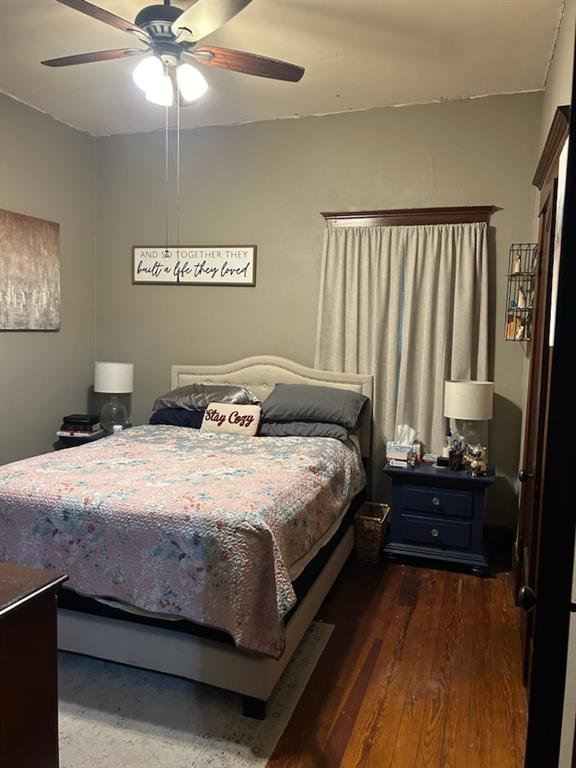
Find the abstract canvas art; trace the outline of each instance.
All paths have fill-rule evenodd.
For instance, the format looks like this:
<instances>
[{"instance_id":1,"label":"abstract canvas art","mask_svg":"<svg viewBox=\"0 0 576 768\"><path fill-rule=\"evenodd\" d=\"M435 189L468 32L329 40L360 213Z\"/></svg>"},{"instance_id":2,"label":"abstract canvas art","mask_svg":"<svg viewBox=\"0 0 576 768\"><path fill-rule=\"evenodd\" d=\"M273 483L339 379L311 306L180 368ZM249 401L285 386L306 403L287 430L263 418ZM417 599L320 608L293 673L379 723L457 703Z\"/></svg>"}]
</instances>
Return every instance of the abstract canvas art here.
<instances>
[{"instance_id":1,"label":"abstract canvas art","mask_svg":"<svg viewBox=\"0 0 576 768\"><path fill-rule=\"evenodd\" d=\"M0 209L0 330L58 330L60 326L60 247L59 224L30 216Z\"/></svg>"}]
</instances>

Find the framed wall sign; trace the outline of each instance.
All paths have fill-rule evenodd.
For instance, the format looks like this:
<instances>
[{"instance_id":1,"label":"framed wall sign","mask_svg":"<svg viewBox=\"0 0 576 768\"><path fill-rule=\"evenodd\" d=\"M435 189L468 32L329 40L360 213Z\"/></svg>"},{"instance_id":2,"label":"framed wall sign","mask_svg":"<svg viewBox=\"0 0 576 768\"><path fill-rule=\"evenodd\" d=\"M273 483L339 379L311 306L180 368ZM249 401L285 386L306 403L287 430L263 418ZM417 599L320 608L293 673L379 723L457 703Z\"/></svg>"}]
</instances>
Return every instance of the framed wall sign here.
<instances>
[{"instance_id":1,"label":"framed wall sign","mask_svg":"<svg viewBox=\"0 0 576 768\"><path fill-rule=\"evenodd\" d=\"M244 286L255 286L256 276L256 253L257 249L255 245L242 245L226 246L134 246L132 258L132 284L195 285Z\"/></svg>"}]
</instances>

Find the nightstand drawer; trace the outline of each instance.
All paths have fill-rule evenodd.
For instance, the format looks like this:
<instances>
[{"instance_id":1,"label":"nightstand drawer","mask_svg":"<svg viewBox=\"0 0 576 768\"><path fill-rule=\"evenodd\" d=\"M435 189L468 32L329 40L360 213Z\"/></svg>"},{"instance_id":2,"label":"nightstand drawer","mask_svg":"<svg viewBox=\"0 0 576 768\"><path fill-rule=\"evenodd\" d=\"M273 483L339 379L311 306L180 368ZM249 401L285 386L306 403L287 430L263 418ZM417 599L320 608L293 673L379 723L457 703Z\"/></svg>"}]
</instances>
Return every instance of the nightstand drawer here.
<instances>
[{"instance_id":1,"label":"nightstand drawer","mask_svg":"<svg viewBox=\"0 0 576 768\"><path fill-rule=\"evenodd\" d=\"M410 485L404 485L402 495L402 507L434 514L468 518L472 517L472 494L466 491L455 490L433 487Z\"/></svg>"},{"instance_id":2,"label":"nightstand drawer","mask_svg":"<svg viewBox=\"0 0 576 768\"><path fill-rule=\"evenodd\" d=\"M470 548L471 534L471 523L442 520L429 517L422 517L403 514L401 518L401 540L407 542L416 542L443 548L466 549Z\"/></svg>"}]
</instances>

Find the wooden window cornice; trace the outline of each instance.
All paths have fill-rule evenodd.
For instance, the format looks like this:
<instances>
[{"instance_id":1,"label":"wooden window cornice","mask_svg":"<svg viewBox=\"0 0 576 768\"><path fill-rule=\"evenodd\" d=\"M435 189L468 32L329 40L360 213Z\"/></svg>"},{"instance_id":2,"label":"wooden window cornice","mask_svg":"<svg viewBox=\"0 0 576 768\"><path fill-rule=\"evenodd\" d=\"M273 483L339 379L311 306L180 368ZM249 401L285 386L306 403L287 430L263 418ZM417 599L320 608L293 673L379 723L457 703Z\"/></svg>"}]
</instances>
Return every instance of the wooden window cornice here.
<instances>
[{"instance_id":1,"label":"wooden window cornice","mask_svg":"<svg viewBox=\"0 0 576 768\"><path fill-rule=\"evenodd\" d=\"M489 222L491 213L496 209L491 204L482 206L448 207L379 210L367 211L335 212L322 212L322 215L328 224L335 227L386 226L408 226Z\"/></svg>"}]
</instances>

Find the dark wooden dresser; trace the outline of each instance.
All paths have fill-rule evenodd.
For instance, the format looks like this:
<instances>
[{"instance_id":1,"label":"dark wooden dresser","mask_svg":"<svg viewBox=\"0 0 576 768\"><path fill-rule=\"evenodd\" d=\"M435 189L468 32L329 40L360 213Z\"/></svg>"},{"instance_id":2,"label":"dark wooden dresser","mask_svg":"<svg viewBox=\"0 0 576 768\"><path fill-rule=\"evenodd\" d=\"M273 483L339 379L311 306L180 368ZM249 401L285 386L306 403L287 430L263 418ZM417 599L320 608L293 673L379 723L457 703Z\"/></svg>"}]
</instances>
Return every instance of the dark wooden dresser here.
<instances>
[{"instance_id":1,"label":"dark wooden dresser","mask_svg":"<svg viewBox=\"0 0 576 768\"><path fill-rule=\"evenodd\" d=\"M56 593L59 586L67 577L50 570L38 570L0 562L0 768L58 768L58 722Z\"/></svg>"},{"instance_id":2,"label":"dark wooden dresser","mask_svg":"<svg viewBox=\"0 0 576 768\"><path fill-rule=\"evenodd\" d=\"M485 492L495 481L494 469L491 465L486 476L473 477L463 470L458 471L426 465L415 468L399 468L388 465L383 469L392 479L392 504L388 540L384 550L389 559L406 556L437 560L470 567L473 572L479 575L485 574L488 566L484 552L483 534L485 502Z\"/></svg>"}]
</instances>

